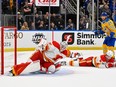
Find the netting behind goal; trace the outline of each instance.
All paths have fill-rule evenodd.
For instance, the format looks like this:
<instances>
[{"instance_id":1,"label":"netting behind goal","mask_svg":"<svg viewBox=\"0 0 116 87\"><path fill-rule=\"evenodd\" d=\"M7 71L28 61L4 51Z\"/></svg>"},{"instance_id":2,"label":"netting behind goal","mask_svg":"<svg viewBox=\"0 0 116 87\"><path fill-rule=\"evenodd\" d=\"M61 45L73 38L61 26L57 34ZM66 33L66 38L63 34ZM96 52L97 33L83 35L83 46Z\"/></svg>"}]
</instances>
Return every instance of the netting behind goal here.
<instances>
[{"instance_id":1,"label":"netting behind goal","mask_svg":"<svg viewBox=\"0 0 116 87\"><path fill-rule=\"evenodd\" d=\"M11 67L12 66L16 64L17 62L17 28L15 27L0 27L0 58L1 56L0 61L0 73L3 74L8 71Z\"/></svg>"}]
</instances>

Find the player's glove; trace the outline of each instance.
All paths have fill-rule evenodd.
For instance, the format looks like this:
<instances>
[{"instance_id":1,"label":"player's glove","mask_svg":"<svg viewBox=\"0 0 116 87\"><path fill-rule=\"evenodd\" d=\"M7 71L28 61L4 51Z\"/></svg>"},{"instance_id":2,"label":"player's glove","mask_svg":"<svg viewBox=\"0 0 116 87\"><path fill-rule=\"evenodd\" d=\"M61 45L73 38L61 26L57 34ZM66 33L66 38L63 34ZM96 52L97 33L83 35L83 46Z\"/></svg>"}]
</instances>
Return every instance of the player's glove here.
<instances>
[{"instance_id":1,"label":"player's glove","mask_svg":"<svg viewBox=\"0 0 116 87\"><path fill-rule=\"evenodd\" d=\"M112 38L109 36L105 37L106 40L108 41Z\"/></svg>"},{"instance_id":2,"label":"player's glove","mask_svg":"<svg viewBox=\"0 0 116 87\"><path fill-rule=\"evenodd\" d=\"M94 32L95 36L98 36L99 34L98 30L95 30Z\"/></svg>"},{"instance_id":3,"label":"player's glove","mask_svg":"<svg viewBox=\"0 0 116 87\"><path fill-rule=\"evenodd\" d=\"M113 38L115 34L114 32L111 32L110 35L111 38Z\"/></svg>"},{"instance_id":4,"label":"player's glove","mask_svg":"<svg viewBox=\"0 0 116 87\"><path fill-rule=\"evenodd\" d=\"M104 31L100 30L94 30L94 34L97 36L100 34L104 34Z\"/></svg>"}]
</instances>

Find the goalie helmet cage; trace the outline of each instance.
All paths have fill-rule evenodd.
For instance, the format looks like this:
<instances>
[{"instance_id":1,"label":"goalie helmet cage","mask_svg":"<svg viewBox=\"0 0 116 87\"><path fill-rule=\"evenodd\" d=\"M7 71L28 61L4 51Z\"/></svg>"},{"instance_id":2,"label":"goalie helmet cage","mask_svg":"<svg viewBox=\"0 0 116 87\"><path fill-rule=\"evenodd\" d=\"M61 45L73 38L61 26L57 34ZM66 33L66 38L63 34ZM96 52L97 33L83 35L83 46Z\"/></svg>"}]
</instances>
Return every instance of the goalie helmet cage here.
<instances>
[{"instance_id":1,"label":"goalie helmet cage","mask_svg":"<svg viewBox=\"0 0 116 87\"><path fill-rule=\"evenodd\" d=\"M1 45L0 49L1 53L1 66L0 64L1 68L1 71L0 72L2 76L4 73L4 67L5 69L4 62L4 55L5 51L4 42L5 42L4 37L4 31L7 30L13 30L14 32L14 62L13 60L15 66L17 63L17 28L15 27L10 26L6 27L1 27L0 32L1 39L0 43Z\"/></svg>"}]
</instances>

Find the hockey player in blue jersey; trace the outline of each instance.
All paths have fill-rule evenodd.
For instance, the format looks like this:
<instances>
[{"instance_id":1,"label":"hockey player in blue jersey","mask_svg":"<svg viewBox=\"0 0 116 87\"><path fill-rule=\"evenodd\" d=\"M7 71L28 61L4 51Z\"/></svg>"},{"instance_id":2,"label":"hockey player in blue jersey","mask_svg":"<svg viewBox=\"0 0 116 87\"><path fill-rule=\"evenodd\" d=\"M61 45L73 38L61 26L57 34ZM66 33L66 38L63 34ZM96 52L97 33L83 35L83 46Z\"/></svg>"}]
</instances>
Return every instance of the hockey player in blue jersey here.
<instances>
[{"instance_id":1,"label":"hockey player in blue jersey","mask_svg":"<svg viewBox=\"0 0 116 87\"><path fill-rule=\"evenodd\" d=\"M113 55L115 59L115 54L114 49L116 37L116 28L113 22L109 17L108 19L108 14L106 12L102 12L101 17L102 20L101 25L102 29L98 31L98 29L95 33L96 35L105 33L106 35L106 36L103 43L103 52L105 55L108 51L109 50L113 52Z\"/></svg>"}]
</instances>

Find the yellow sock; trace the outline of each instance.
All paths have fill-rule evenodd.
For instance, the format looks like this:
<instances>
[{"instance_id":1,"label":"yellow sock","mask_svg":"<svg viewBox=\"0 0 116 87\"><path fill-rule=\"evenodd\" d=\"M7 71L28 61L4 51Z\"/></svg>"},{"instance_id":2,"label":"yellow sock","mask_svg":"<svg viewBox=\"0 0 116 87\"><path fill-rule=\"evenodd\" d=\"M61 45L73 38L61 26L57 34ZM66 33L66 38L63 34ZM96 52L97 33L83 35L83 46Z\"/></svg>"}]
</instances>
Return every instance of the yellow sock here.
<instances>
[{"instance_id":1,"label":"yellow sock","mask_svg":"<svg viewBox=\"0 0 116 87\"><path fill-rule=\"evenodd\" d=\"M103 54L106 54L108 50L108 46L105 44L103 44L102 48L103 46Z\"/></svg>"}]
</instances>

